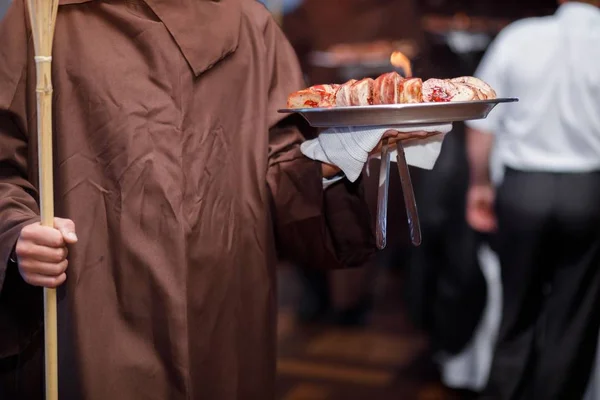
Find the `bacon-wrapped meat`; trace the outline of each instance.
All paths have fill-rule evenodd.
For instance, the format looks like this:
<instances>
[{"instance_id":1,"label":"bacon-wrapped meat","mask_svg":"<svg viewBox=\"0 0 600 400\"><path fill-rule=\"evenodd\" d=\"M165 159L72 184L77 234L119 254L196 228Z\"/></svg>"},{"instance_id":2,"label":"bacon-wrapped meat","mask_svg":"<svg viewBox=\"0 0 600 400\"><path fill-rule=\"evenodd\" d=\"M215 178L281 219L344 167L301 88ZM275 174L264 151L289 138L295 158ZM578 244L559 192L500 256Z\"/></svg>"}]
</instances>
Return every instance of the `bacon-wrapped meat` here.
<instances>
[{"instance_id":1,"label":"bacon-wrapped meat","mask_svg":"<svg viewBox=\"0 0 600 400\"><path fill-rule=\"evenodd\" d=\"M404 79L396 72L390 72L380 76L374 81L373 96L373 104L377 105L392 104L400 103L400 98L402 91Z\"/></svg>"},{"instance_id":2,"label":"bacon-wrapped meat","mask_svg":"<svg viewBox=\"0 0 600 400\"><path fill-rule=\"evenodd\" d=\"M423 102L423 83L422 79L418 78L412 78L410 79L406 79L403 83L401 89L399 102L403 104L418 103Z\"/></svg>"},{"instance_id":3,"label":"bacon-wrapped meat","mask_svg":"<svg viewBox=\"0 0 600 400\"><path fill-rule=\"evenodd\" d=\"M359 82L355 79L353 79L340 86L336 94L336 106L342 107L351 106L351 94L353 85L357 82Z\"/></svg>"},{"instance_id":4,"label":"bacon-wrapped meat","mask_svg":"<svg viewBox=\"0 0 600 400\"><path fill-rule=\"evenodd\" d=\"M476 91L480 100L496 99L497 96L495 91L485 82L477 78L469 76L465 76L452 79L451 80L452 83L458 83L465 84L469 86Z\"/></svg>"},{"instance_id":5,"label":"bacon-wrapped meat","mask_svg":"<svg viewBox=\"0 0 600 400\"><path fill-rule=\"evenodd\" d=\"M460 83L454 83L448 80L436 79L430 79L423 83L423 102L439 102L462 101L478 100L479 98L478 94L468 85Z\"/></svg>"},{"instance_id":6,"label":"bacon-wrapped meat","mask_svg":"<svg viewBox=\"0 0 600 400\"><path fill-rule=\"evenodd\" d=\"M289 108L305 108L328 107L336 106L336 94L340 85L317 85L294 93L288 97L287 106Z\"/></svg>"},{"instance_id":7,"label":"bacon-wrapped meat","mask_svg":"<svg viewBox=\"0 0 600 400\"><path fill-rule=\"evenodd\" d=\"M497 94L488 84L474 77L464 76L448 80L444 79L430 79L424 82L419 78L404 79L397 72L392 72L381 75L375 80L369 78L358 80L351 80L341 85L317 85L292 94L288 99L288 108L365 106L372 105L395 104L404 104L428 102L447 102L495 99Z\"/></svg>"},{"instance_id":8,"label":"bacon-wrapped meat","mask_svg":"<svg viewBox=\"0 0 600 400\"><path fill-rule=\"evenodd\" d=\"M370 78L366 78L358 81L354 83L351 87L350 92L350 100L351 106L364 106L373 105L373 96L374 80Z\"/></svg>"}]
</instances>

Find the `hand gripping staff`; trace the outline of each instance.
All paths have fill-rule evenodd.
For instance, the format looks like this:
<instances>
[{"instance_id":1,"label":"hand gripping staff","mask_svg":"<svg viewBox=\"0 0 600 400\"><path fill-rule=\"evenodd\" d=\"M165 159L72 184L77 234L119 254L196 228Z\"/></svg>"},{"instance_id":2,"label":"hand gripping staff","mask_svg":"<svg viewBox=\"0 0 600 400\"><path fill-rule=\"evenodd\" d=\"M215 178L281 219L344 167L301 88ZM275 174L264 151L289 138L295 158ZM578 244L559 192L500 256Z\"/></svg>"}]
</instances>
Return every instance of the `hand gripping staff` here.
<instances>
[{"instance_id":1,"label":"hand gripping staff","mask_svg":"<svg viewBox=\"0 0 600 400\"><path fill-rule=\"evenodd\" d=\"M39 170L39 188L41 221L42 225L52 227L54 218L54 205L52 139L52 96L53 92L51 76L52 51L55 25L58 7L58 0L27 0L28 11L31 23L34 46L37 77L37 119ZM44 288L45 372L46 400L58 400L57 307L56 289Z\"/></svg>"}]
</instances>

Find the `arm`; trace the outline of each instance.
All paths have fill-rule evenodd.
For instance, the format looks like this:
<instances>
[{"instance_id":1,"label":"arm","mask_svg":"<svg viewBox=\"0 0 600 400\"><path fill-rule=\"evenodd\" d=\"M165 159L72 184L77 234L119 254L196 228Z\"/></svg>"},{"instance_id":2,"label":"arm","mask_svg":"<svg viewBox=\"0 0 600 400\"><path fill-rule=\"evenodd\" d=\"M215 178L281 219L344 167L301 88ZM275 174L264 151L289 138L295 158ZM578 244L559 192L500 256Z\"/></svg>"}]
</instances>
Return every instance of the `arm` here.
<instances>
[{"instance_id":1,"label":"arm","mask_svg":"<svg viewBox=\"0 0 600 400\"><path fill-rule=\"evenodd\" d=\"M363 265L375 251L374 237L369 212L363 196L361 182L353 183L344 180L323 190L323 178L336 175L338 168L306 158L300 151L300 145L307 137L313 137L316 133L300 116L292 116L282 120L276 111L281 104L285 104L288 94L303 87L300 70L293 51L276 25L270 22L265 32L266 45L269 59L273 69L270 74L272 78L269 98L270 122L271 128L269 138L269 162L267 179L272 201L274 227L277 237L278 249L281 255L299 261L304 265L327 268L338 268Z\"/></svg>"},{"instance_id":2,"label":"arm","mask_svg":"<svg viewBox=\"0 0 600 400\"><path fill-rule=\"evenodd\" d=\"M7 39L0 48L0 358L17 354L31 341L36 333L40 331L42 322L42 292L37 286L56 287L66 279L66 243L75 243L73 221L55 218L55 228L43 227L39 224L39 210L37 200L37 150L36 135L31 135L36 129L35 68L33 64L32 46L24 0L14 0L0 27L0 37Z\"/></svg>"},{"instance_id":3,"label":"arm","mask_svg":"<svg viewBox=\"0 0 600 400\"><path fill-rule=\"evenodd\" d=\"M490 113L486 119L467 122L466 138L467 154L470 174L469 189L467 195L467 202L466 217L469 224L473 229L482 232L493 232L498 228L494 209L495 197L495 189L491 179L490 170L490 158L492 149L502 121L504 107L497 107ZM501 96L506 96L508 90L505 84L504 73L506 69L505 62L509 58L506 54L505 36L501 34L488 50L477 70L476 76L490 84Z\"/></svg>"},{"instance_id":4,"label":"arm","mask_svg":"<svg viewBox=\"0 0 600 400\"><path fill-rule=\"evenodd\" d=\"M467 196L467 206L466 215L467 221L472 228L480 232L494 232L497 228L497 223L494 209L495 195L495 190L491 181L489 168L491 151L494 140L493 134L473 129L468 128L466 132L467 154L469 164L470 180Z\"/></svg>"},{"instance_id":5,"label":"arm","mask_svg":"<svg viewBox=\"0 0 600 400\"><path fill-rule=\"evenodd\" d=\"M272 198L274 220L279 250L282 256L293 259L305 265L326 268L339 268L363 265L374 252L375 248L370 217L360 181L355 183L344 180L323 190L323 168L320 162L308 159L300 151L299 145L304 139L302 121L292 119L283 121L271 131L268 183Z\"/></svg>"},{"instance_id":6,"label":"arm","mask_svg":"<svg viewBox=\"0 0 600 400\"><path fill-rule=\"evenodd\" d=\"M28 113L28 102L35 89L32 85L34 80L30 78L33 68L28 62L32 50L29 32L27 28L27 16L23 0L14 0L0 26L0 37L3 38L0 48L0 358L16 354L28 343L34 333L41 328L42 307L40 290L26 284L21 278L16 264L10 261L12 253L22 228L38 220L37 193L28 175L31 169L28 131L35 131L35 126L30 126L34 116Z\"/></svg>"},{"instance_id":7,"label":"arm","mask_svg":"<svg viewBox=\"0 0 600 400\"><path fill-rule=\"evenodd\" d=\"M35 126L28 126L34 119L28 114L30 97L27 93L35 93L30 75L35 72L28 62L31 43L26 21L27 16L23 0L14 1L0 27L0 37L7 38L0 48L0 216L0 288L2 290L8 267L15 267L11 262L14 248L22 228L39 220L39 209L36 201L37 193L31 179L29 166L31 158L27 132L35 129Z\"/></svg>"},{"instance_id":8,"label":"arm","mask_svg":"<svg viewBox=\"0 0 600 400\"><path fill-rule=\"evenodd\" d=\"M470 178L470 185L491 185L489 164L490 166L490 156L494 140L494 136L491 132L486 132L471 128L467 128L466 133L466 137L467 155L469 164Z\"/></svg>"}]
</instances>

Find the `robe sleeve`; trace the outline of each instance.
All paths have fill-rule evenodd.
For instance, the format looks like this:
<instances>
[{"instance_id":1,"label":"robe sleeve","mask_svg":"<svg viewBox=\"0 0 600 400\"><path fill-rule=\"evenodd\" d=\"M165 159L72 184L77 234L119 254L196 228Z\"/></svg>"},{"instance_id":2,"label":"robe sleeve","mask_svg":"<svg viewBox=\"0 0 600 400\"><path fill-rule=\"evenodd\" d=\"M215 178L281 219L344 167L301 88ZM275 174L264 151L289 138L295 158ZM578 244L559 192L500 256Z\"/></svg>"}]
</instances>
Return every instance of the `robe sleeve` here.
<instances>
[{"instance_id":1,"label":"robe sleeve","mask_svg":"<svg viewBox=\"0 0 600 400\"><path fill-rule=\"evenodd\" d=\"M372 221L364 196L360 180L354 183L344 180L324 190L320 162L306 158L300 151L300 144L308 137L313 137L316 133L300 116L293 116L283 119L276 111L286 104L287 96L304 85L298 62L293 50L275 23L269 22L265 33L268 56L272 66L269 99L269 115L271 128L269 138L269 162L267 179L272 201L278 248L280 255L308 267L325 268L339 268L363 266L375 252L375 246Z\"/></svg>"},{"instance_id":2,"label":"robe sleeve","mask_svg":"<svg viewBox=\"0 0 600 400\"><path fill-rule=\"evenodd\" d=\"M28 61L30 57L31 41L27 21L27 16L23 0L14 0L0 26L0 37L3 38L0 48L0 358L17 353L22 346L24 337L30 338L33 331L39 327L37 312L32 312L30 307L39 300L39 290L28 285L21 279L16 266L11 263L10 257L22 228L27 225L40 220L36 190L29 178L29 170L30 150L28 140L28 105L29 91L35 89L28 84L30 80L31 65Z\"/></svg>"}]
</instances>

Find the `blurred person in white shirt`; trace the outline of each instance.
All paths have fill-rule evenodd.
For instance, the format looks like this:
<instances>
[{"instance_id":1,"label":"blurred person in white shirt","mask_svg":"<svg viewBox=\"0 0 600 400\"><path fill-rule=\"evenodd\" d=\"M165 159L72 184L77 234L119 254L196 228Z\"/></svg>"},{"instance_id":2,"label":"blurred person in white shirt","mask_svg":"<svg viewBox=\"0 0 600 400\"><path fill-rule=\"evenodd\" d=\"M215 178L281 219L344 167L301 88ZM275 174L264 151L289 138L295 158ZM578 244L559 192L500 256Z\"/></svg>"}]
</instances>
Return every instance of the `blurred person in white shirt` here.
<instances>
[{"instance_id":1,"label":"blurred person in white shirt","mask_svg":"<svg viewBox=\"0 0 600 400\"><path fill-rule=\"evenodd\" d=\"M520 102L496 108L486 120L470 122L467 143L471 172L466 215L469 223L476 231L494 233L500 259L503 294L502 320L498 336L485 399L582 399L595 359L600 321L600 171L600 0L563 1L554 16L521 20L506 28L489 48L475 75L493 86L501 97L518 97ZM504 169L502 181L496 188L488 172L492 147Z\"/></svg>"}]
</instances>

